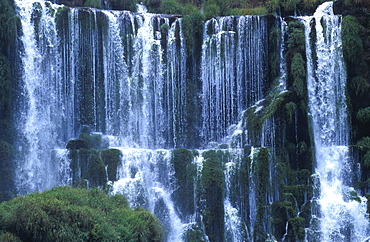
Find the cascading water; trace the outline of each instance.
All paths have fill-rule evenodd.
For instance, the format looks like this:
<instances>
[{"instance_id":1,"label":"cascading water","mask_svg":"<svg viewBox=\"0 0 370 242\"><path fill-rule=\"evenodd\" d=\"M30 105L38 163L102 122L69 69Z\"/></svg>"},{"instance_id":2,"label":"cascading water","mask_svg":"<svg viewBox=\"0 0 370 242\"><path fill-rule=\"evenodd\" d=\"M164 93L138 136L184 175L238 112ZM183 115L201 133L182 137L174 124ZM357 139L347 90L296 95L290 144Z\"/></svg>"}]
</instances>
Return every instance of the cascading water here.
<instances>
[{"instance_id":1,"label":"cascading water","mask_svg":"<svg viewBox=\"0 0 370 242\"><path fill-rule=\"evenodd\" d=\"M52 153L54 149L63 144L64 138L71 134L66 134L69 117L65 111L69 101L62 91L65 83L60 81L60 62L61 58L58 48L59 39L57 35L54 17L54 7L49 3L40 2L16 1L17 6L23 28L23 34L22 39L24 51L22 54L23 70L24 92L27 97L27 105L22 111L21 118L18 123L19 130L22 137L18 143L18 149L22 151L22 155L19 159L17 173L16 186L19 194L25 194L31 191L40 191L49 189L61 183L63 181L55 178L60 177L59 170L60 164L51 160Z\"/></svg>"},{"instance_id":2,"label":"cascading water","mask_svg":"<svg viewBox=\"0 0 370 242\"><path fill-rule=\"evenodd\" d=\"M227 134L228 128L233 124L237 123L243 110L253 105L264 97L264 89L267 77L266 73L267 67L267 22L266 18L258 16L244 16L236 17L231 16L208 20L205 24L202 52L202 100L203 136L206 141L221 142L226 142L222 140Z\"/></svg>"},{"instance_id":3,"label":"cascading water","mask_svg":"<svg viewBox=\"0 0 370 242\"><path fill-rule=\"evenodd\" d=\"M157 215L169 232L167 236L167 241L181 241L181 238L184 226L175 211L174 203L171 199L171 195L173 191L173 169L171 161L171 154L170 150L129 149L121 149L122 153L122 163L118 171L118 181L113 184L113 193L118 193L125 194L132 207L137 207L142 206Z\"/></svg>"},{"instance_id":4,"label":"cascading water","mask_svg":"<svg viewBox=\"0 0 370 242\"><path fill-rule=\"evenodd\" d=\"M212 221L224 231L222 235L228 241L259 241L258 232L273 240L273 228L267 207L280 199L274 146L285 146L278 136L280 119L266 114L258 130L261 133L253 141L240 118L249 107L257 116L278 98L285 99L287 78L284 43L286 23L280 18L257 16L220 17L205 22L199 76L199 88L189 80L185 38L182 31L182 20L173 16L151 15L143 9L137 12L68 8L43 2L16 1L24 35L21 38L25 105L17 125L22 136L17 144L24 155L18 161L16 184L19 194L45 190L58 185L71 184L71 171L65 145L69 139L77 137L83 125L88 125L93 132L100 132L109 137L110 147L117 147L122 156L112 193L124 193L133 207L142 206L156 214L166 227L168 241L181 241L186 233L211 241L213 234L204 234L212 218L205 210L212 209L212 201L220 206L220 221ZM314 64L312 48L306 48L310 109L316 147L317 173L320 178L321 192L318 201L322 212L314 214L320 218L319 241L359 241L365 239L368 225L365 204L350 200L350 162L348 152L348 127L344 89L346 77L340 49L340 17L329 14L329 3L320 7L314 17L305 18L307 46L313 46L310 39L311 20L315 19L317 63ZM188 139L199 140L200 147L223 147L213 153L214 150L180 151L179 163L174 162L175 150L168 149L193 146ZM222 186L208 186L204 173L216 171L222 177ZM175 170L184 163L188 151L192 160L187 160L185 183L181 184ZM280 59L272 81L269 58L271 48ZM274 48L269 38L272 25L282 33ZM199 109L199 117L190 117L191 109ZM192 129L189 118L201 120ZM202 107L193 107L189 97ZM289 238L289 222L284 237ZM182 193L185 186L192 194ZM188 195L177 199L176 194ZM272 95L266 95L269 87Z\"/></svg>"},{"instance_id":5,"label":"cascading water","mask_svg":"<svg viewBox=\"0 0 370 242\"><path fill-rule=\"evenodd\" d=\"M351 200L350 193L355 190L351 188L352 176L351 161L348 148L349 125L348 121L345 90L346 82L346 73L341 48L341 17L333 14L331 1L320 6L312 17L304 18L306 30L306 46L309 102L315 146L316 166L316 174L320 183L319 187L320 191L317 200L321 212L313 215L319 217L319 235L313 240L328 241L363 241L367 236L369 228L368 216L366 212L366 203L362 197L359 201ZM310 31L316 31L316 40L314 44L317 58L315 64L311 47ZM314 21L315 29L311 30L311 21Z\"/></svg>"}]
</instances>

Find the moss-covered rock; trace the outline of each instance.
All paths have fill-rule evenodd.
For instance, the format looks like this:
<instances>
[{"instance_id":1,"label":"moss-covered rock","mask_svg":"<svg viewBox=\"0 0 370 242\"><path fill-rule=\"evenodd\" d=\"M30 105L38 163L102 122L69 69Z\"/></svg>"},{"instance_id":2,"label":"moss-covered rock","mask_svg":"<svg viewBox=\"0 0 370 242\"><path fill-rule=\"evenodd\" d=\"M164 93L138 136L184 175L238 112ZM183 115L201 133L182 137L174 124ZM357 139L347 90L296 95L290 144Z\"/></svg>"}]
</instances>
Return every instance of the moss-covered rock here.
<instances>
[{"instance_id":1,"label":"moss-covered rock","mask_svg":"<svg viewBox=\"0 0 370 242\"><path fill-rule=\"evenodd\" d=\"M222 151L210 150L203 153L204 160L203 164L201 185L204 190L202 195L205 200L205 207L203 213L203 219L205 227L205 231L208 236L210 241L223 241L224 237L224 208L223 203L224 181L223 164L228 154Z\"/></svg>"},{"instance_id":2,"label":"moss-covered rock","mask_svg":"<svg viewBox=\"0 0 370 242\"><path fill-rule=\"evenodd\" d=\"M176 149L172 151L172 160L174 168L176 181L176 188L172 195L172 197L179 208L180 216L184 219L189 216L193 214L195 211L194 203L195 199L194 194L194 181L196 174L196 167L193 162L194 158L192 151L185 149Z\"/></svg>"},{"instance_id":3,"label":"moss-covered rock","mask_svg":"<svg viewBox=\"0 0 370 242\"><path fill-rule=\"evenodd\" d=\"M103 163L107 166L107 170L108 180L111 181L116 181L117 179L117 171L118 167L121 163L122 156L122 152L120 150L116 149L104 149L106 150L101 150L101 155Z\"/></svg>"},{"instance_id":4,"label":"moss-covered rock","mask_svg":"<svg viewBox=\"0 0 370 242\"><path fill-rule=\"evenodd\" d=\"M66 146L67 149L82 149L80 148L88 149L88 145L86 141L82 139L72 139L74 140L69 140Z\"/></svg>"}]
</instances>

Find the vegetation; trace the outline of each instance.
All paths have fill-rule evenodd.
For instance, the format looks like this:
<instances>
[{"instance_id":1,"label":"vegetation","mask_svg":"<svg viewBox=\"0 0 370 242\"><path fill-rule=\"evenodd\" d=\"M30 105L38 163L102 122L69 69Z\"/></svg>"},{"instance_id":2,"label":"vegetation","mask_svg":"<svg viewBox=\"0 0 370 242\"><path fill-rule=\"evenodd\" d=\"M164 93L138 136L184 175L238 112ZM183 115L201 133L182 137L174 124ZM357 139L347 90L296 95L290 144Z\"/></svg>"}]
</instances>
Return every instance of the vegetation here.
<instances>
[{"instance_id":1,"label":"vegetation","mask_svg":"<svg viewBox=\"0 0 370 242\"><path fill-rule=\"evenodd\" d=\"M205 229L210 241L224 241L224 208L223 204L224 182L223 164L226 159L228 154L220 150L210 150L203 153L204 160L203 165L201 183L203 190L201 195L205 200L205 208L203 213Z\"/></svg>"},{"instance_id":2,"label":"vegetation","mask_svg":"<svg viewBox=\"0 0 370 242\"><path fill-rule=\"evenodd\" d=\"M176 189L172 195L174 200L179 208L181 217L185 218L191 215L195 212L194 201L195 200L194 193L194 182L196 174L196 168L193 162L194 157L192 151L185 149L175 149L172 153L172 159L175 173L176 183Z\"/></svg>"},{"instance_id":3,"label":"vegetation","mask_svg":"<svg viewBox=\"0 0 370 242\"><path fill-rule=\"evenodd\" d=\"M135 210L130 209L126 200L122 195L117 195L109 196L100 190L96 189L87 190L79 188L63 187L59 187L45 192L28 195L24 197L17 197L11 201L0 203L0 239L8 239L3 241L162 241L163 235L160 223L152 214L140 208Z\"/></svg>"},{"instance_id":4,"label":"vegetation","mask_svg":"<svg viewBox=\"0 0 370 242\"><path fill-rule=\"evenodd\" d=\"M353 64L358 63L359 60L362 53L363 47L362 42L359 36L360 27L361 27L359 23L355 17L353 16L348 16L350 15L343 17L342 26L342 44L343 54L344 58L348 65L349 64Z\"/></svg>"},{"instance_id":5,"label":"vegetation","mask_svg":"<svg viewBox=\"0 0 370 242\"><path fill-rule=\"evenodd\" d=\"M12 117L14 105L14 92L17 88L17 76L15 75L14 68L8 59L15 54L15 40L18 26L15 13L14 0L0 0L0 128L0 177L2 177L2 181L0 184L0 201L8 200L13 197L13 165L12 165L16 155L16 151L13 146L15 136L15 128L13 125Z\"/></svg>"}]
</instances>

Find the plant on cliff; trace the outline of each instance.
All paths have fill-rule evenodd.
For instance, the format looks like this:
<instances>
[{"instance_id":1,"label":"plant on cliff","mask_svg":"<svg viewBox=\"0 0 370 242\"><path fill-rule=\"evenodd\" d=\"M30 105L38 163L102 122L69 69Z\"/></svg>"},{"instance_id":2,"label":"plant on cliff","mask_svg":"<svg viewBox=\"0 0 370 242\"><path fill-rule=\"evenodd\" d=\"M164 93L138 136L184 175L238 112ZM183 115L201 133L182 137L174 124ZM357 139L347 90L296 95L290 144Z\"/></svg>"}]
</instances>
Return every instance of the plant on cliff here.
<instances>
[{"instance_id":1,"label":"plant on cliff","mask_svg":"<svg viewBox=\"0 0 370 242\"><path fill-rule=\"evenodd\" d=\"M203 164L202 175L202 179L201 183L204 190L203 194L205 201L205 208L203 216L204 218L205 231L209 237L210 241L223 241L224 235L224 208L223 204L224 182L223 163L226 158L228 154L220 150L210 150L203 153L204 160Z\"/></svg>"},{"instance_id":2,"label":"plant on cliff","mask_svg":"<svg viewBox=\"0 0 370 242\"><path fill-rule=\"evenodd\" d=\"M353 16L348 15L343 18L342 25L341 33L342 37L342 44L343 54L344 58L348 65L349 64L354 64L358 62L361 58L360 59L363 49L363 47L361 39L359 35L359 33L361 26L355 17Z\"/></svg>"},{"instance_id":3,"label":"plant on cliff","mask_svg":"<svg viewBox=\"0 0 370 242\"><path fill-rule=\"evenodd\" d=\"M163 239L161 226L158 220L150 213L141 209L134 210L130 209L126 200L122 195L117 195L109 196L97 189L93 189L89 190L69 187L59 187L42 193L31 194L24 197L17 197L11 201L0 204L0 238L9 238L9 241L160 241Z\"/></svg>"},{"instance_id":4,"label":"plant on cliff","mask_svg":"<svg viewBox=\"0 0 370 242\"><path fill-rule=\"evenodd\" d=\"M177 204L181 209L182 213L180 215L184 218L193 214L194 212L194 179L196 172L196 168L193 162L194 157L192 151L185 149L177 149L172 151L172 158L175 174L177 187L173 194L173 198Z\"/></svg>"}]
</instances>

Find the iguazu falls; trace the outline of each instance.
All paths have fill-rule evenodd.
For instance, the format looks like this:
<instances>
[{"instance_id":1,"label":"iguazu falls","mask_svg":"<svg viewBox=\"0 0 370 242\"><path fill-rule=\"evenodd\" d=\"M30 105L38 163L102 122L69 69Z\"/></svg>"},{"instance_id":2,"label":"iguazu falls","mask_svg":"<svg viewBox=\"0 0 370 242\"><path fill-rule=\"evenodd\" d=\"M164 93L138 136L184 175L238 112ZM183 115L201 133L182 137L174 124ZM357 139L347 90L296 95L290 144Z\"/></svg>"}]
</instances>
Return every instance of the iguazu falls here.
<instances>
[{"instance_id":1,"label":"iguazu falls","mask_svg":"<svg viewBox=\"0 0 370 242\"><path fill-rule=\"evenodd\" d=\"M148 0L141 2L129 0L0 0L0 241L77 241L258 242L262 241L301 242L370 242L370 47L370 3L366 0L264 0L232 1Z\"/></svg>"}]
</instances>

